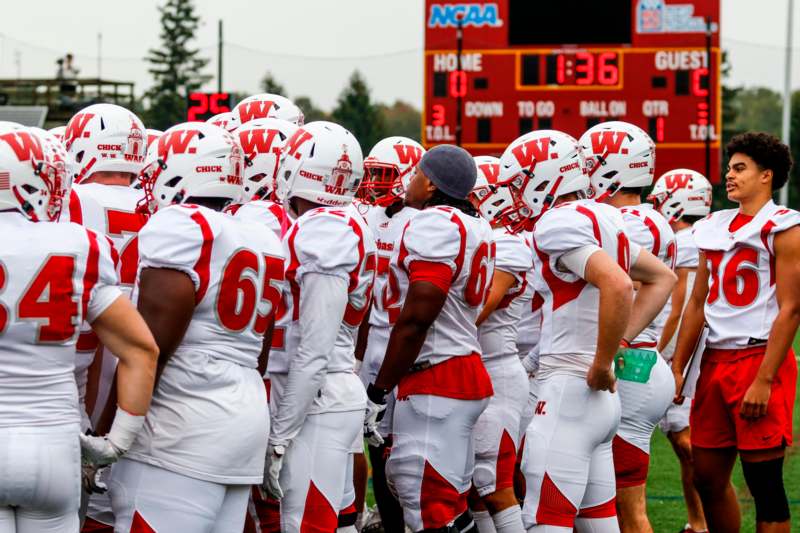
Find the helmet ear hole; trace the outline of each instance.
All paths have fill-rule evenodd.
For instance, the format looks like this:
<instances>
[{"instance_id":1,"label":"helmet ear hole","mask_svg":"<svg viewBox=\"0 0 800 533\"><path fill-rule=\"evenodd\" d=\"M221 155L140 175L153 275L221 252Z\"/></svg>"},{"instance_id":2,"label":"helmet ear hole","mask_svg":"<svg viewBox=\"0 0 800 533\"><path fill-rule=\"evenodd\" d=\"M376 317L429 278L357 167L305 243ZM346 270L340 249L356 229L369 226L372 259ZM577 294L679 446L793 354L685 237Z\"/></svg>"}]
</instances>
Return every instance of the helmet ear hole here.
<instances>
[{"instance_id":1,"label":"helmet ear hole","mask_svg":"<svg viewBox=\"0 0 800 533\"><path fill-rule=\"evenodd\" d=\"M173 188L177 186L183 178L181 177L183 176L175 176L163 184L167 187Z\"/></svg>"}]
</instances>

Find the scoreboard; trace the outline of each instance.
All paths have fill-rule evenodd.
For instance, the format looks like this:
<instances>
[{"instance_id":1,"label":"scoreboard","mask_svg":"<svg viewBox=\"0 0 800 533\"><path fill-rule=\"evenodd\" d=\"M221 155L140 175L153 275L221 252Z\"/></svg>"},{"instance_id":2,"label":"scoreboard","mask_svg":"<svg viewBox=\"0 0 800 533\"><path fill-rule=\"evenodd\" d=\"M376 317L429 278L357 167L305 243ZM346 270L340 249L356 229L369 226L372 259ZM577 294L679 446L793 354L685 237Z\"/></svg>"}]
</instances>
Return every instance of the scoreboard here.
<instances>
[{"instance_id":1,"label":"scoreboard","mask_svg":"<svg viewBox=\"0 0 800 533\"><path fill-rule=\"evenodd\" d=\"M646 130L657 144L656 175L676 167L688 167L704 173L715 183L719 177L721 118L719 26L719 0L501 0L481 2L457 2L426 0L424 88L422 139L425 146L456 142L460 103L461 145L474 154L499 155L514 138L535 129L557 129L577 137L596 123L611 120L625 120ZM462 29L460 62L457 52L459 22Z\"/></svg>"}]
</instances>

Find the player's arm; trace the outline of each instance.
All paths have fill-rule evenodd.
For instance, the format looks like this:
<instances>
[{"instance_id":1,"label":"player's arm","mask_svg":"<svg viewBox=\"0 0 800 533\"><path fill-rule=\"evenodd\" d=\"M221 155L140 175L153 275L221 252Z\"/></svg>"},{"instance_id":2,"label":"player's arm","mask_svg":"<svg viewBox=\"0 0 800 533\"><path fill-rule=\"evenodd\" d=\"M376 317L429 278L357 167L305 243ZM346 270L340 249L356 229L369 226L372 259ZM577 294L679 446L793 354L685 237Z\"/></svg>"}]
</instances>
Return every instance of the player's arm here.
<instances>
[{"instance_id":1,"label":"player's arm","mask_svg":"<svg viewBox=\"0 0 800 533\"><path fill-rule=\"evenodd\" d=\"M677 276L677 281L673 290L671 298L671 306L670 313L666 320L658 346L659 352L663 351L669 343L677 331L684 305L686 302L686 294L688 275L694 269L686 268L677 268L675 272Z\"/></svg>"},{"instance_id":2,"label":"player's arm","mask_svg":"<svg viewBox=\"0 0 800 533\"><path fill-rule=\"evenodd\" d=\"M676 384L676 401L681 402L682 398L678 396L683 384L683 371L694 350L705 323L704 306L709 290L708 280L709 274L705 253L701 251L699 255L699 263L692 291L684 310L680 324L676 346L672 362L672 369Z\"/></svg>"},{"instance_id":3,"label":"player's arm","mask_svg":"<svg viewBox=\"0 0 800 533\"><path fill-rule=\"evenodd\" d=\"M272 424L270 444L286 446L299 432L315 396L320 388L327 373L328 362L339 331L348 301L348 284L344 277L314 272L305 274L300 280L299 322L300 338L297 350L290 360L286 386L281 396Z\"/></svg>"},{"instance_id":4,"label":"player's arm","mask_svg":"<svg viewBox=\"0 0 800 533\"><path fill-rule=\"evenodd\" d=\"M191 278L183 272L167 268L143 268L140 273L138 303L138 310L152 333L160 352L158 363L157 376L159 376L168 361L180 344L191 321L195 306L195 286Z\"/></svg>"},{"instance_id":5,"label":"player's arm","mask_svg":"<svg viewBox=\"0 0 800 533\"><path fill-rule=\"evenodd\" d=\"M421 280L413 281L415 265L412 264L411 281L403 307L390 335L384 360L374 383L376 388L384 390L392 390L406 374L416 360L423 345L428 331L442 310L447 297L447 290L434 282ZM448 275L451 270L447 269Z\"/></svg>"},{"instance_id":6,"label":"player's arm","mask_svg":"<svg viewBox=\"0 0 800 533\"><path fill-rule=\"evenodd\" d=\"M258 364L258 370L262 377L265 373L267 368L274 330L275 322L275 312L270 313L269 321L262 340L262 347L259 355Z\"/></svg>"},{"instance_id":7,"label":"player's arm","mask_svg":"<svg viewBox=\"0 0 800 533\"><path fill-rule=\"evenodd\" d=\"M646 249L642 248L631 265L630 276L633 280L641 283L633 303L630 320L625 332L625 339L633 339L652 322L665 305L675 285L677 278L670 268L663 263Z\"/></svg>"},{"instance_id":8,"label":"player's arm","mask_svg":"<svg viewBox=\"0 0 800 533\"><path fill-rule=\"evenodd\" d=\"M105 347L115 354L119 360L117 370L117 402L120 408L134 415L143 415L147 412L152 394L156 364L159 352L158 347L145 322L126 296L120 296L101 314L90 324Z\"/></svg>"},{"instance_id":9,"label":"player's arm","mask_svg":"<svg viewBox=\"0 0 800 533\"><path fill-rule=\"evenodd\" d=\"M575 255L564 263L568 268L599 289L598 334L595 358L587 376L587 381L592 389L614 391L616 387L612 364L630 319L633 296L633 286L630 278L617 262L599 248L595 248L594 252L589 256L582 273L578 266L570 266L570 262L576 260Z\"/></svg>"},{"instance_id":10,"label":"player's arm","mask_svg":"<svg viewBox=\"0 0 800 533\"><path fill-rule=\"evenodd\" d=\"M748 389L742 402L741 415L746 418L757 418L765 415L771 391L771 385L778 371L789 351L800 322L800 285L797 281L800 277L800 227L796 226L775 235L774 242L776 277L776 294L779 310L771 329L764 357L754 380Z\"/></svg>"},{"instance_id":11,"label":"player's arm","mask_svg":"<svg viewBox=\"0 0 800 533\"><path fill-rule=\"evenodd\" d=\"M495 269L487 301L477 319L476 325L480 326L497 307L508 292L514 285L516 281L516 277L511 273L501 270Z\"/></svg>"},{"instance_id":12,"label":"player's arm","mask_svg":"<svg viewBox=\"0 0 800 533\"><path fill-rule=\"evenodd\" d=\"M373 303L371 298L370 303L370 308L365 315L364 319L359 327L356 340L355 353L356 365L360 366L361 362L363 362L367 347L370 327L369 319Z\"/></svg>"}]
</instances>

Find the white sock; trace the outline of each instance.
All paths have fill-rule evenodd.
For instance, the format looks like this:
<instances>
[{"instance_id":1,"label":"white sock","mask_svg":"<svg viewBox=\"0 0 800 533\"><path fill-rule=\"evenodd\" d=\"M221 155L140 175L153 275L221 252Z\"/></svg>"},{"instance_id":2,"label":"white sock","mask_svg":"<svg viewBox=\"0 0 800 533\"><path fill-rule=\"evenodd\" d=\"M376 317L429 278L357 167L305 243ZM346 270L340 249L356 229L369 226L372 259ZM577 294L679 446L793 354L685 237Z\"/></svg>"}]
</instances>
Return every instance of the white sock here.
<instances>
[{"instance_id":1,"label":"white sock","mask_svg":"<svg viewBox=\"0 0 800 533\"><path fill-rule=\"evenodd\" d=\"M357 530L354 524L349 526L341 527L337 528L336 533L357 533Z\"/></svg>"},{"instance_id":2,"label":"white sock","mask_svg":"<svg viewBox=\"0 0 800 533\"><path fill-rule=\"evenodd\" d=\"M497 533L495 527L494 521L488 511L484 510L485 511L472 511L473 519L477 528L479 533Z\"/></svg>"},{"instance_id":3,"label":"white sock","mask_svg":"<svg viewBox=\"0 0 800 533\"><path fill-rule=\"evenodd\" d=\"M501 511L492 516L496 533L524 533L524 530L521 517L521 508L517 505L513 505Z\"/></svg>"}]
</instances>

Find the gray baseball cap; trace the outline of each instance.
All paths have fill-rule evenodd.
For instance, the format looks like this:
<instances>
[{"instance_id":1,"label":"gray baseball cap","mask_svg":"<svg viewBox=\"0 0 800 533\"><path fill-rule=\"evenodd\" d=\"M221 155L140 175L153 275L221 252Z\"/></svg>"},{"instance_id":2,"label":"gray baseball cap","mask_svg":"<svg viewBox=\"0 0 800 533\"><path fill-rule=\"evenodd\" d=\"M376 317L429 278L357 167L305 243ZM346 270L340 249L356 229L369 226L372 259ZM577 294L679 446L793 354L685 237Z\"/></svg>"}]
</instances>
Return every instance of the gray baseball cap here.
<instances>
[{"instance_id":1,"label":"gray baseball cap","mask_svg":"<svg viewBox=\"0 0 800 533\"><path fill-rule=\"evenodd\" d=\"M477 177L477 169L473 157L463 148L453 145L438 145L424 153L419 163L419 167L427 178L440 190L447 195L457 199L465 199L474 187Z\"/></svg>"}]
</instances>

